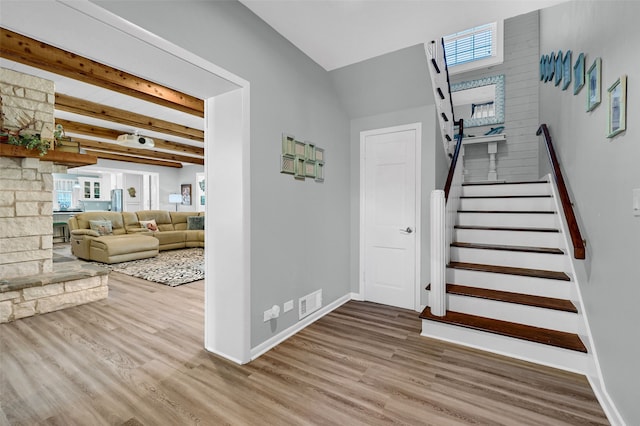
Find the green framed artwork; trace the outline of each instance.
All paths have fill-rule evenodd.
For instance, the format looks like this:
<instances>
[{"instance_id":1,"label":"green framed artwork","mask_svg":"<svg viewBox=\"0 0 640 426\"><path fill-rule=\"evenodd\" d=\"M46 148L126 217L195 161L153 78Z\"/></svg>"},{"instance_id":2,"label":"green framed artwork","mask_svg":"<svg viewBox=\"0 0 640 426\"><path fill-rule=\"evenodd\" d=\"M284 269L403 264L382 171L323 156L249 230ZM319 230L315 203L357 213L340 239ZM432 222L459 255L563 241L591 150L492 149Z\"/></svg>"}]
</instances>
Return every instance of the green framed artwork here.
<instances>
[{"instance_id":1,"label":"green framed artwork","mask_svg":"<svg viewBox=\"0 0 640 426\"><path fill-rule=\"evenodd\" d=\"M296 140L295 136L287 133L282 133L282 146L280 158L280 173L292 175L297 180L304 180L309 177L317 182L324 182L324 168L325 150L312 143L305 141Z\"/></svg>"},{"instance_id":2,"label":"green framed artwork","mask_svg":"<svg viewBox=\"0 0 640 426\"><path fill-rule=\"evenodd\" d=\"M607 137L611 138L626 130L626 98L627 76L623 75L614 82L608 89L608 133Z\"/></svg>"}]
</instances>

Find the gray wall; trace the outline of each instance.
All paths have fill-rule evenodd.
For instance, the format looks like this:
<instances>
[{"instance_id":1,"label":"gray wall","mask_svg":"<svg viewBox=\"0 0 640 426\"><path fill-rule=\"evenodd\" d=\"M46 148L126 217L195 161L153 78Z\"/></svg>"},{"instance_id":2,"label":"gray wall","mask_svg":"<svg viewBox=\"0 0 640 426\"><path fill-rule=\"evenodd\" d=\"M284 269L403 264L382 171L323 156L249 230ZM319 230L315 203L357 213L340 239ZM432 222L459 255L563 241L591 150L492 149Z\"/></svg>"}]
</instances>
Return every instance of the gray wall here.
<instances>
[{"instance_id":1,"label":"gray wall","mask_svg":"<svg viewBox=\"0 0 640 426\"><path fill-rule=\"evenodd\" d=\"M517 181L538 179L538 138L534 135L539 125L538 114L538 105L539 21L538 11L504 20L504 62L498 65L478 70L452 75L450 82L454 83L505 74L505 132L508 141L498 144L497 162L498 180ZM469 181L486 180L489 164L486 144L481 144L465 147L465 168L468 172L465 178ZM490 126L467 128L464 134L482 135L492 127L500 126L500 124Z\"/></svg>"},{"instance_id":2,"label":"gray wall","mask_svg":"<svg viewBox=\"0 0 640 426\"><path fill-rule=\"evenodd\" d=\"M434 104L430 78L427 67L427 61L422 43L420 44L367 60L345 67L331 71L330 74L342 102L351 118L365 117L422 106L428 104Z\"/></svg>"},{"instance_id":3,"label":"gray wall","mask_svg":"<svg viewBox=\"0 0 640 426\"><path fill-rule=\"evenodd\" d=\"M360 183L360 132L370 130L420 122L422 126L422 159L421 181L422 189L422 199L417 201L421 202L421 215L420 222L415 225L421 226L421 270L420 283L425 285L429 282L430 270L429 266L430 252L429 213L430 193L436 186L436 171L435 152L440 149L438 158L446 161L440 139L436 137L436 132L440 134L435 125L435 105L430 105L421 107L408 109L351 120L351 249L351 274L352 292L359 292L359 257ZM421 292L421 304L426 306L425 292Z\"/></svg>"},{"instance_id":4,"label":"gray wall","mask_svg":"<svg viewBox=\"0 0 640 426\"><path fill-rule=\"evenodd\" d=\"M640 425L640 362L640 335L638 331L640 290L640 218L632 215L632 188L640 188L640 135L638 107L640 98L640 57L633 49L640 37L640 26L637 19L640 14L640 3L628 1L596 2L579 1L564 4L542 11L540 17L541 53L572 49L574 61L580 52L586 53L586 69L596 57L602 57L602 104L590 113L585 112L586 87L574 97L572 90L563 91L551 84L540 84L540 120L548 124L568 182L582 232L587 241L586 278L581 287L607 389L628 425ZM612 139L606 138L607 113L607 88L622 74L628 74L628 90L627 131Z\"/></svg>"},{"instance_id":5,"label":"gray wall","mask_svg":"<svg viewBox=\"0 0 640 426\"><path fill-rule=\"evenodd\" d=\"M263 312L274 304L281 304L322 288L325 305L349 293L349 122L328 73L296 48L237 1L105 1L98 4L178 45L183 47L249 81L251 86L251 346L255 346L297 322L297 309L282 314L275 324L263 323ZM292 176L279 174L282 132L316 143L326 151L325 183L295 181Z\"/></svg>"}]
</instances>

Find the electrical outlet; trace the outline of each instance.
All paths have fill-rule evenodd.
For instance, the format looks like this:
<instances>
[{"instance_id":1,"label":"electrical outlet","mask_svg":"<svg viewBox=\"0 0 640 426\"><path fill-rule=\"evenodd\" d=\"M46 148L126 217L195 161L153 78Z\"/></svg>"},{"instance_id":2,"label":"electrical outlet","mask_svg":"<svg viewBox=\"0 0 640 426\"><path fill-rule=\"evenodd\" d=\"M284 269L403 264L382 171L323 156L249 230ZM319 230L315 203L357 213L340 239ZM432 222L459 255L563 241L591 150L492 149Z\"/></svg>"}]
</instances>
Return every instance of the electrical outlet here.
<instances>
[{"instance_id":1,"label":"electrical outlet","mask_svg":"<svg viewBox=\"0 0 640 426\"><path fill-rule=\"evenodd\" d=\"M266 322L270 321L272 318L272 310L271 308L265 311L264 312L264 316L263 321Z\"/></svg>"},{"instance_id":2,"label":"electrical outlet","mask_svg":"<svg viewBox=\"0 0 640 426\"><path fill-rule=\"evenodd\" d=\"M292 300L290 300L284 303L284 311L285 313L292 310L294 306L294 301Z\"/></svg>"}]
</instances>

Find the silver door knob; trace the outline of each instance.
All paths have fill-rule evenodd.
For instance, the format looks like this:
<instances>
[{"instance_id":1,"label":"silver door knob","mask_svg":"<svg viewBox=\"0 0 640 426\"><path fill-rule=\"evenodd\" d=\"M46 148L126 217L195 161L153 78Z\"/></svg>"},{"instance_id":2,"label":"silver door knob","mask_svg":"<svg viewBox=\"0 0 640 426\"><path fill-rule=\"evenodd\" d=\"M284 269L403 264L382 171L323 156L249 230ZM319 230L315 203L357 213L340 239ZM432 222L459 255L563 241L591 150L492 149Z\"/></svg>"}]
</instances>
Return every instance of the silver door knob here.
<instances>
[{"instance_id":1,"label":"silver door knob","mask_svg":"<svg viewBox=\"0 0 640 426\"><path fill-rule=\"evenodd\" d=\"M413 230L411 227L407 227L406 229L400 229L400 231L405 233L410 234L414 231Z\"/></svg>"}]
</instances>

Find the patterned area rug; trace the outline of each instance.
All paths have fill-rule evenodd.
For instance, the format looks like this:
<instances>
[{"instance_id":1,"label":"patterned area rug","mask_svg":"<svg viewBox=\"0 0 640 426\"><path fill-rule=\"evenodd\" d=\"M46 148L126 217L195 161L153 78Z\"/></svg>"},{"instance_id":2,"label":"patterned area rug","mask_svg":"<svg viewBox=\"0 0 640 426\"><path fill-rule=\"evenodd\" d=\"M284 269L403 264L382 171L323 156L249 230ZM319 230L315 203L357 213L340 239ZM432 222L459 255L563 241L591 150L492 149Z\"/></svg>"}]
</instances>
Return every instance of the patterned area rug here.
<instances>
[{"instance_id":1,"label":"patterned area rug","mask_svg":"<svg viewBox=\"0 0 640 426\"><path fill-rule=\"evenodd\" d=\"M174 287L180 285L204 279L204 249L200 248L185 249L161 251L157 257L108 265L102 264L105 267L113 271Z\"/></svg>"}]
</instances>

